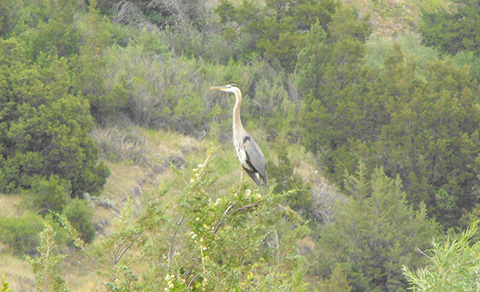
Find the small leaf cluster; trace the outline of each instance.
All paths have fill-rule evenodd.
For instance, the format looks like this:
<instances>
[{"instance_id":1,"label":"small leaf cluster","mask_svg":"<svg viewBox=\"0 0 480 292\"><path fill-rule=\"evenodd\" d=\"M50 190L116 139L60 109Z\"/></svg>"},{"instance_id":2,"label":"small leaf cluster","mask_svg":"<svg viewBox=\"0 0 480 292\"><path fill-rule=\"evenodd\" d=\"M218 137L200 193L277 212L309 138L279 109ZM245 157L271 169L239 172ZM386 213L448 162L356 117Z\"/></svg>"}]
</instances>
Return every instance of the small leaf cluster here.
<instances>
[{"instance_id":1,"label":"small leaf cluster","mask_svg":"<svg viewBox=\"0 0 480 292\"><path fill-rule=\"evenodd\" d=\"M30 212L27 212L17 217L6 217L4 216L0 217L0 234L1 242L9 246L13 251L13 253L21 255L33 255L37 254L37 247L39 243L38 235L42 230L43 225L41 216L35 214Z\"/></svg>"}]
</instances>

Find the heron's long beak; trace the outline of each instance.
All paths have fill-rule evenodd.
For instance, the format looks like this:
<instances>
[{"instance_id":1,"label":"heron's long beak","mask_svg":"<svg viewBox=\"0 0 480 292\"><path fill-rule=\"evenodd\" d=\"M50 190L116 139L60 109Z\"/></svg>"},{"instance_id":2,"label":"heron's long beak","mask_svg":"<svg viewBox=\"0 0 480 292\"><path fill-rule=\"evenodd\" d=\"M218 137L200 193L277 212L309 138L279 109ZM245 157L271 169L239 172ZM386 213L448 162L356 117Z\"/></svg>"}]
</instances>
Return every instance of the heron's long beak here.
<instances>
[{"instance_id":1,"label":"heron's long beak","mask_svg":"<svg viewBox=\"0 0 480 292\"><path fill-rule=\"evenodd\" d=\"M227 88L226 86L214 86L209 88L212 90L223 90Z\"/></svg>"}]
</instances>

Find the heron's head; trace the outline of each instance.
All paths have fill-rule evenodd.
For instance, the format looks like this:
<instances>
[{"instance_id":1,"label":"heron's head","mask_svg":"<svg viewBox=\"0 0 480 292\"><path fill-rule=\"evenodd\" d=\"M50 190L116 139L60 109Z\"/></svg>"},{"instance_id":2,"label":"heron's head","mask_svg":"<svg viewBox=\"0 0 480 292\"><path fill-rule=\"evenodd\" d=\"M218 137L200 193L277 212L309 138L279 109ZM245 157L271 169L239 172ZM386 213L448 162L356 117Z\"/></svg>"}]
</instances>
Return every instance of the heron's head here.
<instances>
[{"instance_id":1,"label":"heron's head","mask_svg":"<svg viewBox=\"0 0 480 292\"><path fill-rule=\"evenodd\" d=\"M239 89L237 85L233 84L228 84L230 85L220 86L214 86L209 88L212 90L220 90L222 91L236 93L237 89L239 92Z\"/></svg>"}]
</instances>

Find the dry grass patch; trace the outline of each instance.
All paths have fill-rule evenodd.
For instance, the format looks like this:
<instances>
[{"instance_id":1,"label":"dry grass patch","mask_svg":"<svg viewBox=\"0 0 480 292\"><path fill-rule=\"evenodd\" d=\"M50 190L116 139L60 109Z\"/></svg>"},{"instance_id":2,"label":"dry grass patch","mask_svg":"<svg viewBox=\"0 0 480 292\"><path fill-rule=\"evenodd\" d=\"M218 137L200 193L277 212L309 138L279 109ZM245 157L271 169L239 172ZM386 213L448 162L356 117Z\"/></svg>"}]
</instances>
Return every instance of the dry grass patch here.
<instances>
[{"instance_id":1,"label":"dry grass patch","mask_svg":"<svg viewBox=\"0 0 480 292\"><path fill-rule=\"evenodd\" d=\"M0 256L0 275L5 274L5 280L9 285L10 289L13 291L18 291L31 292L36 291L34 286L34 282L35 278L30 265L27 260L21 258L1 251Z\"/></svg>"},{"instance_id":2,"label":"dry grass patch","mask_svg":"<svg viewBox=\"0 0 480 292\"><path fill-rule=\"evenodd\" d=\"M18 215L18 206L22 203L22 199L21 195L5 194L0 194L1 215L7 217L14 216Z\"/></svg>"},{"instance_id":3,"label":"dry grass patch","mask_svg":"<svg viewBox=\"0 0 480 292\"><path fill-rule=\"evenodd\" d=\"M432 11L441 7L445 7L449 1L445 0L343 0L341 1L347 4L352 4L359 12L362 17L370 14L370 21L373 27L373 37L384 36L390 36L402 34L406 31L416 31L421 17L421 10Z\"/></svg>"}]
</instances>

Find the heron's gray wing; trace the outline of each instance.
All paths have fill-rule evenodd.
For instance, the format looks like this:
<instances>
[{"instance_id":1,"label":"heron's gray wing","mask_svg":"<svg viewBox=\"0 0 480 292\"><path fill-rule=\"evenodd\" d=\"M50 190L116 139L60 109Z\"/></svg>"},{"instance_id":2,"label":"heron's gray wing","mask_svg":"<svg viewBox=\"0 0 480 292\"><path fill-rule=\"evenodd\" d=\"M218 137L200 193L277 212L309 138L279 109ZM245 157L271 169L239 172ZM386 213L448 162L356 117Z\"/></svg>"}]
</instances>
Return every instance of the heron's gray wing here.
<instances>
[{"instance_id":1,"label":"heron's gray wing","mask_svg":"<svg viewBox=\"0 0 480 292\"><path fill-rule=\"evenodd\" d=\"M243 144L245 151L247 155L247 163L251 164L251 165L259 174L263 181L263 184L266 185L267 183L266 162L263 154L261 150L251 136L246 136L244 139Z\"/></svg>"}]
</instances>

